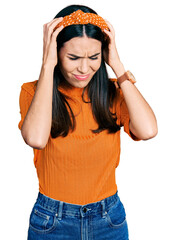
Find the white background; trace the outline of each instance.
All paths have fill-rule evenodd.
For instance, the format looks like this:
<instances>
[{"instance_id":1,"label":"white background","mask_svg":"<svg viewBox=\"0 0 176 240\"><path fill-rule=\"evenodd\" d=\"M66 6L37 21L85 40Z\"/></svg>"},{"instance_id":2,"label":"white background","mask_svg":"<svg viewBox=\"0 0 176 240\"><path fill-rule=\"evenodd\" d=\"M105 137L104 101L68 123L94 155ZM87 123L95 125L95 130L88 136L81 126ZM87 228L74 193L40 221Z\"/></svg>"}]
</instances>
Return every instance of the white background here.
<instances>
[{"instance_id":1,"label":"white background","mask_svg":"<svg viewBox=\"0 0 176 240\"><path fill-rule=\"evenodd\" d=\"M176 155L175 151L176 147L175 140L176 132L175 128L176 116L175 109L176 73L175 69L176 45L175 21L176 22L174 1L151 0L145 1L135 0L111 1L97 1L93 0L85 1L40 1L23 1L17 0L15 1L5 1L0 7L0 69L1 89L0 93L1 123L1 141L0 196L1 227L0 238L4 240L9 239L25 240L27 236L28 222L30 213L38 193L38 181L36 171L33 162L33 149L25 143L18 128L18 124L20 120L19 97L21 86L24 82L29 82L38 79L42 61L43 39L43 24L51 21L60 10L70 4L82 4L91 7L101 16L109 21L114 27L116 34L116 41L118 52L126 70L130 70L135 76L137 81L136 86L154 111L158 124L158 135L154 138L147 141L134 142L122 129L121 136L121 157L120 164L116 171L116 178L120 197L126 209L130 240L157 240L176 239L175 225L176 221L176 186ZM114 77L114 73L108 68L110 77Z\"/></svg>"}]
</instances>

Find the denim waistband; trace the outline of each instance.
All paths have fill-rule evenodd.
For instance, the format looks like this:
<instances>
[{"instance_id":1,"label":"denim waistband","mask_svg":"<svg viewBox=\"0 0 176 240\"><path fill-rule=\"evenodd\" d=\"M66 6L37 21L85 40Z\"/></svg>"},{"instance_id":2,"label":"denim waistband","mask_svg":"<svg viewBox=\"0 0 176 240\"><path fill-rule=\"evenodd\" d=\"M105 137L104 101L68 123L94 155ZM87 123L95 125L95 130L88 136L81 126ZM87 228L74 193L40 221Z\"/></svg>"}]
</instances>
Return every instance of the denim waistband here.
<instances>
[{"instance_id":1,"label":"denim waistband","mask_svg":"<svg viewBox=\"0 0 176 240\"><path fill-rule=\"evenodd\" d=\"M36 202L36 204L38 204L44 208L54 213L58 218L62 216L62 213L73 216L78 217L84 217L91 214L92 215L102 212L102 216L104 217L106 213L106 210L110 209L111 207L119 201L118 191L115 191L117 192L113 195L101 200L100 201L84 205L80 205L72 204L65 202L57 200L50 198L39 192L38 195Z\"/></svg>"}]
</instances>

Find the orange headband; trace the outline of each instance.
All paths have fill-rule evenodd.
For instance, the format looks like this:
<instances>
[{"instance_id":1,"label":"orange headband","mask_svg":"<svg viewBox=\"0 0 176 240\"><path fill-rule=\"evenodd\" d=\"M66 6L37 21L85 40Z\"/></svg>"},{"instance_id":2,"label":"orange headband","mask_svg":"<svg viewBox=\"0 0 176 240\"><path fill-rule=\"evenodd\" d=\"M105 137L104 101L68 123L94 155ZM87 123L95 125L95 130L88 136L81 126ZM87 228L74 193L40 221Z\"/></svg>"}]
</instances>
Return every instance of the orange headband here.
<instances>
[{"instance_id":1,"label":"orange headband","mask_svg":"<svg viewBox=\"0 0 176 240\"><path fill-rule=\"evenodd\" d=\"M54 30L61 26L62 24L65 27L74 24L86 24L90 23L99 27L103 31L104 29L109 30L108 26L105 21L102 17L96 14L90 13L85 13L81 10L77 10L72 13L71 14L64 17L63 18L62 22L59 23L54 29ZM106 34L105 37L106 39Z\"/></svg>"}]
</instances>

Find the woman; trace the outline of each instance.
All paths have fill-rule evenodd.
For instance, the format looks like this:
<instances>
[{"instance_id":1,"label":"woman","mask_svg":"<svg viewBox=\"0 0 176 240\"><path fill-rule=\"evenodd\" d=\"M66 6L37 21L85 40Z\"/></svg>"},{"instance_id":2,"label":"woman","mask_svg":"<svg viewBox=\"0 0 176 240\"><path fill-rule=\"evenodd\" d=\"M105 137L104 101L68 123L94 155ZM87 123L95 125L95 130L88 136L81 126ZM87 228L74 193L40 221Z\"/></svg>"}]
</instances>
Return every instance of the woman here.
<instances>
[{"instance_id":1,"label":"woman","mask_svg":"<svg viewBox=\"0 0 176 240\"><path fill-rule=\"evenodd\" d=\"M115 33L111 24L100 17L94 10L82 5L70 5L59 12L51 22L44 24L43 53L43 60L39 79L35 81L24 83L21 88L20 101L21 120L18 124L25 142L34 149L34 161L39 181L39 193L31 213L28 234L28 240L59 239L97 239L110 239L125 240L129 238L125 209L119 197L115 177L115 170L119 163L120 155L120 128L124 126L124 131L135 141L144 140L152 138L157 135L157 125L155 116L151 108L134 85L134 80L126 72L118 54L115 42ZM111 67L118 79L109 79L106 68L105 62Z\"/></svg>"}]
</instances>

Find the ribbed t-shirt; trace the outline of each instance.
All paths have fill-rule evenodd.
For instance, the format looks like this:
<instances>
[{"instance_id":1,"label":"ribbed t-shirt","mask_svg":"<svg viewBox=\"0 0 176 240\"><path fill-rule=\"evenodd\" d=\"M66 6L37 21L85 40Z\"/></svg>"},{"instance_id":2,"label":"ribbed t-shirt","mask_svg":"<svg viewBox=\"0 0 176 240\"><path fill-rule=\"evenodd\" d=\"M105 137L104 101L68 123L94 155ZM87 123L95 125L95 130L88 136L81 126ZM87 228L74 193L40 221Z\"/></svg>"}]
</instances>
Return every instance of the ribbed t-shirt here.
<instances>
[{"instance_id":1,"label":"ribbed t-shirt","mask_svg":"<svg viewBox=\"0 0 176 240\"><path fill-rule=\"evenodd\" d=\"M120 130L115 133L108 133L108 129L98 133L94 133L89 129L97 129L98 125L93 116L91 107L91 103L84 103L81 96L83 89L76 87L72 87L72 89L66 89L62 87L58 87L58 90L74 99L74 101L67 99L73 111L76 121L76 129L65 137L60 136L56 138L52 138L51 133L44 149L33 149L34 157L34 165L36 169L39 182L39 191L43 194L51 198L73 204L83 205L96 202L108 197L116 193L117 187L115 175L115 171L120 162L120 152L121 148L120 143ZM116 112L118 125L123 126L125 132L135 141L141 141L129 130L129 113L121 88L116 88L117 93L111 112ZM36 84L38 80L22 83L19 100L21 119L18 124L18 128L21 129L24 120L34 95L35 94Z\"/></svg>"}]
</instances>

